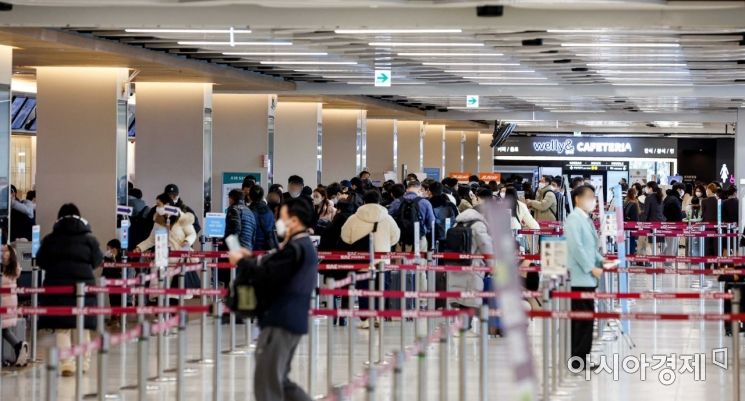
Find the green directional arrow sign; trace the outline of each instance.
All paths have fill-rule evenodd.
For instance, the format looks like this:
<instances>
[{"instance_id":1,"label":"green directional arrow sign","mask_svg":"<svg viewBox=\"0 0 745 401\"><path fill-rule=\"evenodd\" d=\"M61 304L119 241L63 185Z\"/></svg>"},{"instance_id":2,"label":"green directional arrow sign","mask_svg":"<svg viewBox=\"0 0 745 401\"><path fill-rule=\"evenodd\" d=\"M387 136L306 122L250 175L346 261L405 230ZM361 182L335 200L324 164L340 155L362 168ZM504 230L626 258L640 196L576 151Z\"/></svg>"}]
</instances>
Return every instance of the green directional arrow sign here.
<instances>
[{"instance_id":1,"label":"green directional arrow sign","mask_svg":"<svg viewBox=\"0 0 745 401\"><path fill-rule=\"evenodd\" d=\"M387 87L391 86L391 70L375 70L375 87Z\"/></svg>"},{"instance_id":2,"label":"green directional arrow sign","mask_svg":"<svg viewBox=\"0 0 745 401\"><path fill-rule=\"evenodd\" d=\"M479 96L477 95L467 95L466 98L466 107L469 108L478 108L479 106Z\"/></svg>"}]
</instances>

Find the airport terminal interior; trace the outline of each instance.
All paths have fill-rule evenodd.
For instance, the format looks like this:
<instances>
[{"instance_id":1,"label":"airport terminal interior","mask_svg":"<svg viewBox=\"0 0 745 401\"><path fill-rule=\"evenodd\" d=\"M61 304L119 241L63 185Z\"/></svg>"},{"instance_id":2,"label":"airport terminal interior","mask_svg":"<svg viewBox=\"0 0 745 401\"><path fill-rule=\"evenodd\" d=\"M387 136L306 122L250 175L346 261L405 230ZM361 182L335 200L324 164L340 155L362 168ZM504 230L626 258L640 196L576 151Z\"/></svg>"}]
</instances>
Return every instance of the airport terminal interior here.
<instances>
[{"instance_id":1,"label":"airport terminal interior","mask_svg":"<svg viewBox=\"0 0 745 401\"><path fill-rule=\"evenodd\" d=\"M741 400L745 272L745 98L745 0L8 0L0 2L0 358L1 401L244 401L326 401Z\"/></svg>"}]
</instances>

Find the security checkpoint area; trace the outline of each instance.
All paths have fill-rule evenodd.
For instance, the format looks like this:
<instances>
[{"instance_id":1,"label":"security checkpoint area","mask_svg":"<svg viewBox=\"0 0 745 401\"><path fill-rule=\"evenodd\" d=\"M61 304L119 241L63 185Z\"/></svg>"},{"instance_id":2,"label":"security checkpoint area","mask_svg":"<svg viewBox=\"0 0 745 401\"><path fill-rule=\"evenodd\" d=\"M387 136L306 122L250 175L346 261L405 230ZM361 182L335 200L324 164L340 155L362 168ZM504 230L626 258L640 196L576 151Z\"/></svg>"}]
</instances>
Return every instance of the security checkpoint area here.
<instances>
[{"instance_id":1,"label":"security checkpoint area","mask_svg":"<svg viewBox=\"0 0 745 401\"><path fill-rule=\"evenodd\" d=\"M0 0L0 241L0 400L37 401L123 400L282 401L693 400L741 400L745 267L742 201L745 184L745 66L745 5L742 1L614 0L409 1L405 0L222 1Z\"/></svg>"}]
</instances>

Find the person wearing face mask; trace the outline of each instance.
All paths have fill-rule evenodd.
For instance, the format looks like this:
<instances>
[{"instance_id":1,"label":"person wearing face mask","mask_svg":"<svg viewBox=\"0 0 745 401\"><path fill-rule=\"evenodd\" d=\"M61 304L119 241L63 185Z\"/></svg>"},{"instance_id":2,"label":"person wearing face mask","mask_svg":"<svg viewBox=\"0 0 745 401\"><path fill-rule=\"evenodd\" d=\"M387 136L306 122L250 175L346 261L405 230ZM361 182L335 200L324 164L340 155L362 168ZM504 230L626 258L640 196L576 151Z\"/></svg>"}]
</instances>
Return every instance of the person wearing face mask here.
<instances>
[{"instance_id":1,"label":"person wearing face mask","mask_svg":"<svg viewBox=\"0 0 745 401\"><path fill-rule=\"evenodd\" d=\"M706 198L706 190L704 186L700 184L697 184L694 189L693 196L691 200L690 211L690 218L695 220L701 218L701 205L702 201Z\"/></svg>"},{"instance_id":2,"label":"person wearing face mask","mask_svg":"<svg viewBox=\"0 0 745 401\"><path fill-rule=\"evenodd\" d=\"M716 184L711 183L706 186L706 198L701 201L701 218L702 222L711 223L718 223L718 199L715 195L719 188ZM718 242L716 238L708 238L703 240L705 244L705 254L701 256L718 256Z\"/></svg>"},{"instance_id":3,"label":"person wearing face mask","mask_svg":"<svg viewBox=\"0 0 745 401\"><path fill-rule=\"evenodd\" d=\"M258 185L254 185L249 191L248 196L250 200L249 208L254 214L257 225L255 233L253 248L255 250L267 250L276 249L278 243L275 232L275 217L273 211L264 200L264 192L262 187ZM274 193L276 202L279 202L280 197L278 193Z\"/></svg>"},{"instance_id":4,"label":"person wearing face mask","mask_svg":"<svg viewBox=\"0 0 745 401\"><path fill-rule=\"evenodd\" d=\"M536 193L536 200L528 200L527 202L528 208L535 212L535 219L540 222L543 221L558 221L558 205L556 196L551 186L552 177L548 176L542 176L539 181L538 190Z\"/></svg>"},{"instance_id":5,"label":"person wearing face mask","mask_svg":"<svg viewBox=\"0 0 745 401\"><path fill-rule=\"evenodd\" d=\"M106 250L104 254L104 263L118 263L122 262L122 249L120 241L117 239L112 239L106 243ZM122 268L102 268L101 276L107 279L122 279ZM122 306L121 295L110 293L108 297L109 299L109 305L112 307L118 307ZM108 318L107 326L111 329L117 329L119 326L119 321L120 319L118 315L113 315Z\"/></svg>"},{"instance_id":6,"label":"person wearing face mask","mask_svg":"<svg viewBox=\"0 0 745 401\"><path fill-rule=\"evenodd\" d=\"M325 189L321 187L314 189L312 196L316 221L314 232L317 235L322 235L323 232L333 219L334 215L336 214L336 210L332 201L327 198L327 193Z\"/></svg>"},{"instance_id":7,"label":"person wearing face mask","mask_svg":"<svg viewBox=\"0 0 745 401\"><path fill-rule=\"evenodd\" d=\"M179 188L174 184L169 184L164 188L164 193L169 196L171 200L170 204L173 206L178 207L182 212L190 214L194 216L193 226L194 230L197 234L201 231L201 229L197 215L193 209L184 203L179 194Z\"/></svg>"},{"instance_id":8,"label":"person wearing face mask","mask_svg":"<svg viewBox=\"0 0 745 401\"><path fill-rule=\"evenodd\" d=\"M261 330L255 354L254 393L256 401L275 401L284 400L311 401L310 396L299 386L290 380L289 372L295 352L301 339L308 331L308 318L311 296L316 285L318 272L317 268L318 262L316 250L307 232L313 222L313 209L311 204L304 199L290 199L282 206L277 226L278 233L283 235L284 239L277 251L261 257L254 257L247 249L231 252L229 258L231 263L238 266L240 273L234 284L235 289L249 284L254 288L258 305L256 313Z\"/></svg>"},{"instance_id":9,"label":"person wearing face mask","mask_svg":"<svg viewBox=\"0 0 745 401\"><path fill-rule=\"evenodd\" d=\"M469 186L465 185L458 185L458 194L460 199L460 203L458 205L458 211L461 213L467 210L472 208L473 206L471 202L472 198L472 193Z\"/></svg>"},{"instance_id":10,"label":"person wearing face mask","mask_svg":"<svg viewBox=\"0 0 745 401\"><path fill-rule=\"evenodd\" d=\"M668 192L663 202L663 214L667 222L682 222L684 217L682 205L682 194L684 194L684 185L676 182ZM679 239L676 237L665 237L663 254L667 255L676 256L678 252L679 244Z\"/></svg>"},{"instance_id":11,"label":"person wearing face mask","mask_svg":"<svg viewBox=\"0 0 745 401\"><path fill-rule=\"evenodd\" d=\"M573 292L594 292L598 286L599 280L603 272L603 258L599 250L599 236L590 216L596 208L597 203L593 186L581 185L573 190L571 195L574 206L573 210L566 220L564 230L567 246L567 263ZM588 370L592 367L588 358L592 347L594 320L571 320L571 358L572 370L577 370L583 367ZM577 311L594 312L594 299L571 299L571 311Z\"/></svg>"},{"instance_id":12,"label":"person wearing face mask","mask_svg":"<svg viewBox=\"0 0 745 401\"><path fill-rule=\"evenodd\" d=\"M283 201L295 198L299 198L302 194L303 189L305 184L303 178L297 175L291 175L288 179L288 184L287 191L283 195Z\"/></svg>"},{"instance_id":13,"label":"person wearing face mask","mask_svg":"<svg viewBox=\"0 0 745 401\"><path fill-rule=\"evenodd\" d=\"M281 205L283 201L283 188L278 184L274 184L269 187L266 198L267 204L272 211L274 215L275 220L279 218L279 214Z\"/></svg>"}]
</instances>

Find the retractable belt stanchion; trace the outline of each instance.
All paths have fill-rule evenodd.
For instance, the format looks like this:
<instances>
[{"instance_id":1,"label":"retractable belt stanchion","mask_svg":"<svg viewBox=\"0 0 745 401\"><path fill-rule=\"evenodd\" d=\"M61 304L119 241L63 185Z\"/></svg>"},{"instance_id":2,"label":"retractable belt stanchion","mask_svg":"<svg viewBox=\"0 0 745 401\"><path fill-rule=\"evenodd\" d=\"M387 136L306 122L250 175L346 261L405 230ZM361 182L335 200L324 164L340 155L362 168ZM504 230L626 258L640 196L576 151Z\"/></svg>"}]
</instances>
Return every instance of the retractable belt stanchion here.
<instances>
[{"instance_id":1,"label":"retractable belt stanchion","mask_svg":"<svg viewBox=\"0 0 745 401\"><path fill-rule=\"evenodd\" d=\"M230 332L229 339L229 349L224 353L231 354L242 354L243 352L236 351L236 315L232 311L229 315L229 328ZM229 273L229 277L230 283L234 283L236 276L236 268L231 268Z\"/></svg>"},{"instance_id":2,"label":"retractable belt stanchion","mask_svg":"<svg viewBox=\"0 0 745 401\"><path fill-rule=\"evenodd\" d=\"M221 302L214 305L213 314L214 330L213 347L214 357L213 380L213 393L212 391L213 401L221 401L222 397L221 372L222 372L221 363L221 354L222 332L221 318L223 313L223 306Z\"/></svg>"},{"instance_id":3,"label":"retractable belt stanchion","mask_svg":"<svg viewBox=\"0 0 745 401\"><path fill-rule=\"evenodd\" d=\"M156 376L150 379L155 382L167 382L175 380L170 377L166 377L164 374L167 368L168 361L168 356L166 352L167 345L165 335L165 330L158 330L157 339ZM166 289L166 269L162 267L157 267L159 287L162 289ZM157 298L158 307L164 308L166 306L164 293L160 292ZM159 313L157 318L160 325L163 325L166 321L164 313Z\"/></svg>"},{"instance_id":4,"label":"retractable belt stanchion","mask_svg":"<svg viewBox=\"0 0 745 401\"><path fill-rule=\"evenodd\" d=\"M657 230L658 229L654 228L652 230L652 245L653 243L652 249L652 253L653 257L658 255L657 238L656 234ZM657 274L653 272L652 277L652 289L653 291L657 291ZM653 268L657 268L658 266L657 262L653 262Z\"/></svg>"},{"instance_id":5,"label":"retractable belt stanchion","mask_svg":"<svg viewBox=\"0 0 745 401\"><path fill-rule=\"evenodd\" d=\"M378 264L378 288L382 295L378 299L378 310L382 312L385 310L385 297L382 296L383 291L385 291L385 262L381 261ZM378 357L377 362L378 364L383 363L384 359L384 342L385 324L386 318L380 318L380 323L378 337Z\"/></svg>"},{"instance_id":6,"label":"retractable belt stanchion","mask_svg":"<svg viewBox=\"0 0 745 401\"><path fill-rule=\"evenodd\" d=\"M347 372L348 382L351 383L354 378L355 362L354 353L355 349L354 345L355 339L354 318L351 314L348 318L347 327L348 346L347 349ZM355 288L356 284L356 273L352 271L349 275L351 280L350 288ZM356 301L356 296L349 296L349 309L353 311Z\"/></svg>"},{"instance_id":7,"label":"retractable belt stanchion","mask_svg":"<svg viewBox=\"0 0 745 401\"><path fill-rule=\"evenodd\" d=\"M34 363L37 359L38 333L38 315L35 314L30 317L31 321L31 359ZM32 266L31 281L32 279L31 287L35 289L38 287L40 270L36 263L35 258L32 258ZM38 308L38 295L35 290L31 295L31 304L32 308Z\"/></svg>"},{"instance_id":8,"label":"retractable belt stanchion","mask_svg":"<svg viewBox=\"0 0 745 401\"><path fill-rule=\"evenodd\" d=\"M106 332L105 315L100 314L96 317L97 323L97 328L98 334L102 336ZM98 308L105 308L105 299L106 295L103 291L96 293L96 300ZM98 279L98 284L101 288L105 288L107 284L106 282L106 278L102 277Z\"/></svg>"},{"instance_id":9,"label":"retractable belt stanchion","mask_svg":"<svg viewBox=\"0 0 745 401\"><path fill-rule=\"evenodd\" d=\"M399 270L400 284L400 288L403 294L399 306L401 311L400 326L400 350L405 353L406 347L406 319L405 315L407 307L407 302L408 300L406 296L408 275L406 270Z\"/></svg>"},{"instance_id":10,"label":"retractable belt stanchion","mask_svg":"<svg viewBox=\"0 0 745 401\"><path fill-rule=\"evenodd\" d=\"M733 351L732 362L733 366L732 371L732 401L740 401L740 338L740 321L736 319L731 319L732 341L732 353ZM731 301L732 314L736 315L740 313L741 293L739 289L731 290L733 298Z\"/></svg>"},{"instance_id":11,"label":"retractable belt stanchion","mask_svg":"<svg viewBox=\"0 0 745 401\"><path fill-rule=\"evenodd\" d=\"M127 281L129 277L128 268L124 267L122 270L122 286L126 289L128 286ZM120 316L120 326L121 332L125 332L127 327L127 315L123 313ZM124 291L120 296L120 303L122 307L128 306L128 296ZM122 255L122 263L126 266L128 262L127 252L125 251ZM114 319L114 317L111 318Z\"/></svg>"},{"instance_id":12,"label":"retractable belt stanchion","mask_svg":"<svg viewBox=\"0 0 745 401\"><path fill-rule=\"evenodd\" d=\"M459 329L459 397L459 401L467 401L467 363L466 358L467 346L466 341L467 321L470 318L466 315L461 315L462 320Z\"/></svg>"},{"instance_id":13,"label":"retractable belt stanchion","mask_svg":"<svg viewBox=\"0 0 745 401\"><path fill-rule=\"evenodd\" d=\"M138 353L137 357L138 369L138 378L137 382L138 400L145 400L147 397L147 383L149 372L149 339L151 332L150 325L147 321L141 322L141 331L138 343Z\"/></svg>"},{"instance_id":14,"label":"retractable belt stanchion","mask_svg":"<svg viewBox=\"0 0 745 401\"><path fill-rule=\"evenodd\" d=\"M207 358L207 327L208 313L206 310L200 313L200 348L199 359L190 362L195 362L206 365L214 363L213 361ZM209 278L208 259L203 257L201 271L201 286L203 290L209 289ZM203 292L200 297L201 306L205 307L209 305L208 296ZM200 241L204 250L204 243L205 245L204 237L200 237Z\"/></svg>"},{"instance_id":15,"label":"retractable belt stanchion","mask_svg":"<svg viewBox=\"0 0 745 401\"><path fill-rule=\"evenodd\" d=\"M375 290L376 279L374 249L374 240L373 233L369 233L369 266L368 270L371 276L368 282L368 290L373 291ZM369 336L368 339L368 358L367 363L371 365L374 364L374 351L376 328L375 326L377 321L376 318L367 318ZM374 296L368 296L368 309L372 311L376 310L375 302L376 300Z\"/></svg>"},{"instance_id":16,"label":"retractable belt stanchion","mask_svg":"<svg viewBox=\"0 0 745 401\"><path fill-rule=\"evenodd\" d=\"M376 401L376 387L378 378L377 377L377 369L375 365L371 363L368 369L368 378L366 388L366 401Z\"/></svg>"},{"instance_id":17,"label":"retractable belt stanchion","mask_svg":"<svg viewBox=\"0 0 745 401\"><path fill-rule=\"evenodd\" d=\"M488 329L489 309L488 305L482 305L480 312L480 339L479 343L480 348L479 381L479 401L487 401L488 356Z\"/></svg>"},{"instance_id":18,"label":"retractable belt stanchion","mask_svg":"<svg viewBox=\"0 0 745 401\"><path fill-rule=\"evenodd\" d=\"M333 381L333 361L335 341L334 337L333 320L329 317L327 320L327 340L326 351L327 355L326 378L326 382L328 394L330 395L334 384ZM328 295L326 299L327 307L330 308L334 308L334 295ZM333 289L335 288L335 280L332 278L328 278L326 282L326 288Z\"/></svg>"},{"instance_id":19,"label":"retractable belt stanchion","mask_svg":"<svg viewBox=\"0 0 745 401\"><path fill-rule=\"evenodd\" d=\"M1 335L0 338L0 376L2 373L2 368L3 362L2 364L3 357L2 359L3 353L3 346L4 340ZM0 327L2 327L3 316L0 313ZM0 271L0 282L1 284L2 280L3 275L1 269ZM1 387L0 385L0 389L1 391Z\"/></svg>"},{"instance_id":20,"label":"retractable belt stanchion","mask_svg":"<svg viewBox=\"0 0 745 401\"><path fill-rule=\"evenodd\" d=\"M55 347L49 349L48 353L48 357L46 365L46 401L57 401L57 389L59 377L59 350Z\"/></svg>"},{"instance_id":21,"label":"retractable belt stanchion","mask_svg":"<svg viewBox=\"0 0 745 401\"><path fill-rule=\"evenodd\" d=\"M436 291L436 279L435 273L432 269L427 272L427 288L430 293ZM426 262L428 266L432 266L434 262L433 254L433 250L428 250L426 257ZM427 321L427 333L432 333L434 329L434 319L428 318ZM433 311L436 309L435 302L435 298L429 298L427 308L428 310ZM434 224L433 229L434 231Z\"/></svg>"},{"instance_id":22,"label":"retractable belt stanchion","mask_svg":"<svg viewBox=\"0 0 745 401\"><path fill-rule=\"evenodd\" d=\"M393 374L393 392L392 396L394 401L404 401L404 379L403 375L404 361L403 351L394 351L394 355L393 359L394 363Z\"/></svg>"},{"instance_id":23,"label":"retractable belt stanchion","mask_svg":"<svg viewBox=\"0 0 745 401\"><path fill-rule=\"evenodd\" d=\"M110 338L108 333L104 330L101 334L101 346L98 353L97 370L98 391L97 396L98 401L104 401L107 399L106 384L108 361L108 355L110 347Z\"/></svg>"},{"instance_id":24,"label":"retractable belt stanchion","mask_svg":"<svg viewBox=\"0 0 745 401\"><path fill-rule=\"evenodd\" d=\"M551 374L552 392L555 393L558 388L558 370L564 368L559 361L559 343L557 334L558 320L554 316L553 318L548 318L550 327L550 337L549 335L551 346L550 350L551 356ZM555 301L550 298L546 309L553 311L557 311L557 306L558 300ZM557 281L555 277L552 277L550 283L550 289L557 289Z\"/></svg>"},{"instance_id":25,"label":"retractable belt stanchion","mask_svg":"<svg viewBox=\"0 0 745 401\"><path fill-rule=\"evenodd\" d=\"M449 397L448 374L449 376L449 354L448 350L449 346L449 336L450 330L446 319L444 323L442 323L443 332L439 340L439 401L448 401Z\"/></svg>"},{"instance_id":26,"label":"retractable belt stanchion","mask_svg":"<svg viewBox=\"0 0 745 401\"><path fill-rule=\"evenodd\" d=\"M705 230L705 226L701 225L700 231L702 232L702 236L699 240L699 256L706 256L705 240L703 234ZM705 273L704 275L705 268L705 264L701 261L700 266L701 272L699 280L700 280L699 289L702 290L705 288Z\"/></svg>"},{"instance_id":27,"label":"retractable belt stanchion","mask_svg":"<svg viewBox=\"0 0 745 401\"><path fill-rule=\"evenodd\" d=\"M552 354L549 342L551 337L550 324L550 319L542 319L542 331L543 335L542 342L542 400L545 401L549 400L550 384L549 373L550 357ZM543 305L545 305L547 310L551 310L550 288L545 288L543 292Z\"/></svg>"},{"instance_id":28,"label":"retractable belt stanchion","mask_svg":"<svg viewBox=\"0 0 745 401\"><path fill-rule=\"evenodd\" d=\"M309 353L308 372L308 377L307 381L308 385L308 393L314 398L315 391L317 363L318 343L317 336L318 336L315 316L309 314L308 323L309 327L308 336L308 347ZM317 289L315 289L311 295L310 308L312 309L316 305Z\"/></svg>"},{"instance_id":29,"label":"retractable belt stanchion","mask_svg":"<svg viewBox=\"0 0 745 401\"><path fill-rule=\"evenodd\" d=\"M85 306L85 283L79 282L75 285L77 311L76 320L76 345L79 346L84 343L84 317L83 310ZM82 387L83 385L83 371L84 359L85 357L83 352L79 352L76 356L75 385L75 401L82 401L83 397Z\"/></svg>"},{"instance_id":30,"label":"retractable belt stanchion","mask_svg":"<svg viewBox=\"0 0 745 401\"><path fill-rule=\"evenodd\" d=\"M559 344L560 353L559 366L569 359L569 351L571 348L571 336L569 335L570 321L566 319L561 319L559 322L559 329L560 331L559 336L560 346ZM558 300L559 309L567 311L571 309L570 300L568 299ZM566 291L571 291L570 276L565 276L561 279L563 290ZM558 368L559 380L559 384L563 383L564 376L568 373L567 369Z\"/></svg>"},{"instance_id":31,"label":"retractable belt stanchion","mask_svg":"<svg viewBox=\"0 0 745 401\"><path fill-rule=\"evenodd\" d=\"M185 365L187 342L186 332L187 328L187 316L185 311L181 310L179 313L178 338L177 349L177 364L176 371L177 375L176 378L177 382L176 387L176 401L184 401L185 397L184 386L185 388L185 380L184 375L186 370Z\"/></svg>"},{"instance_id":32,"label":"retractable belt stanchion","mask_svg":"<svg viewBox=\"0 0 745 401\"><path fill-rule=\"evenodd\" d=\"M427 376L427 337L422 336L417 338L418 350L417 376L418 388L417 396L418 401L428 401L428 396L427 387L428 383Z\"/></svg>"}]
</instances>

